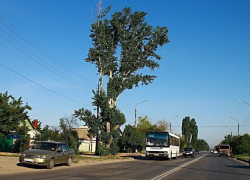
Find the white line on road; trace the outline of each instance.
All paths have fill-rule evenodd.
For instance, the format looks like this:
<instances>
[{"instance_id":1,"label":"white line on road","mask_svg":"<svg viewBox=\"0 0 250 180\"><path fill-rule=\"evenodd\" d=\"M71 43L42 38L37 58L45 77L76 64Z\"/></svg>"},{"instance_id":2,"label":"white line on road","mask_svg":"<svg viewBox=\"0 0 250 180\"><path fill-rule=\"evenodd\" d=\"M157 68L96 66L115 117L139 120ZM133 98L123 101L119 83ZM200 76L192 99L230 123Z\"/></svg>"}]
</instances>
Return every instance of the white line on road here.
<instances>
[{"instance_id":1,"label":"white line on road","mask_svg":"<svg viewBox=\"0 0 250 180\"><path fill-rule=\"evenodd\" d=\"M152 180L160 180L165 177L175 172L188 165L196 161L197 161L206 155L208 154L206 154L202 156L186 163L180 166L173 169L162 174L151 179Z\"/></svg>"}]
</instances>

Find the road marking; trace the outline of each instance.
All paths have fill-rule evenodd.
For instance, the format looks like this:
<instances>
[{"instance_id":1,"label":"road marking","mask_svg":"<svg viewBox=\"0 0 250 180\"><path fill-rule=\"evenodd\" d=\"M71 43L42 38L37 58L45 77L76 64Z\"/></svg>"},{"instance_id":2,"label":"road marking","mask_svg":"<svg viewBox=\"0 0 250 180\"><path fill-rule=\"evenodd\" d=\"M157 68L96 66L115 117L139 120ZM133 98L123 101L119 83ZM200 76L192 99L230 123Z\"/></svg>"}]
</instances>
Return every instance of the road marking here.
<instances>
[{"instance_id":1,"label":"road marking","mask_svg":"<svg viewBox=\"0 0 250 180\"><path fill-rule=\"evenodd\" d=\"M173 169L162 174L151 179L152 180L160 180L165 177L175 172L188 165L196 161L197 161L203 157L207 155L208 154L206 154L202 156L186 163L180 166Z\"/></svg>"}]
</instances>

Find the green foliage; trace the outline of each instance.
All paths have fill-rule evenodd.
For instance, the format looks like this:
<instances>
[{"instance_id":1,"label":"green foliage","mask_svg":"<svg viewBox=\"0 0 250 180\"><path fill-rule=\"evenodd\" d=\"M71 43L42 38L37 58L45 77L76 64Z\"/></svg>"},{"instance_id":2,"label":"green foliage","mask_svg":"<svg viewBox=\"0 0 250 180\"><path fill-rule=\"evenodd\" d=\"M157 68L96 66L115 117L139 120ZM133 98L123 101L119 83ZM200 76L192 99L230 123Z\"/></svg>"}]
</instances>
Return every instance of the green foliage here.
<instances>
[{"instance_id":1,"label":"green foliage","mask_svg":"<svg viewBox=\"0 0 250 180\"><path fill-rule=\"evenodd\" d=\"M228 136L223 137L225 138L221 143L225 144L230 144L230 145L232 148L234 154L250 154L250 135L248 134L243 134L245 135L237 136L233 136L232 139L233 140L228 143L227 143L228 141Z\"/></svg>"},{"instance_id":2,"label":"green foliage","mask_svg":"<svg viewBox=\"0 0 250 180\"><path fill-rule=\"evenodd\" d=\"M78 141L78 136L77 131L73 130L72 124L73 125L77 124L76 123L76 118L75 120L74 116L70 116L72 117L68 117L62 118L60 120L60 125L59 125L62 131L60 134L60 139L63 143L64 142L69 145L69 147L73 149L76 152L74 153L78 153L79 142Z\"/></svg>"},{"instance_id":3,"label":"green foliage","mask_svg":"<svg viewBox=\"0 0 250 180\"><path fill-rule=\"evenodd\" d=\"M90 134L95 135L100 131L101 140L104 144L108 144L112 145L113 148L117 146L118 145L114 143L118 143L117 139L119 135L118 127L124 124L126 120L124 114L119 111L115 106L111 109L108 103L108 98L104 91L100 93L101 94L95 93L95 95L93 105L98 107L100 108L100 112L99 117L93 114L90 110L82 108L77 111L77 109L74 113L74 116L85 122L88 127L90 128L89 131ZM110 129L111 129L110 133L107 132L107 128L106 124L110 122ZM116 151L116 150L112 150L111 153L117 152Z\"/></svg>"},{"instance_id":4,"label":"green foliage","mask_svg":"<svg viewBox=\"0 0 250 180\"><path fill-rule=\"evenodd\" d=\"M168 123L164 120L161 120L157 121L154 125L148 118L148 116L143 117L139 117L138 127L139 131L144 133L145 134L147 133L145 132L153 131L151 132L155 131L153 132L162 131L167 131L168 127Z\"/></svg>"},{"instance_id":5,"label":"green foliage","mask_svg":"<svg viewBox=\"0 0 250 180\"><path fill-rule=\"evenodd\" d=\"M127 152L135 152L136 149L140 151L141 150L145 147L145 133L139 130L139 128L135 128L135 127L130 125L126 125L124 130L123 135L121 138L121 142L123 149Z\"/></svg>"},{"instance_id":6,"label":"green foliage","mask_svg":"<svg viewBox=\"0 0 250 180\"><path fill-rule=\"evenodd\" d=\"M15 153L19 153L22 152L27 149L28 149L30 136L27 134L28 130L27 127L23 126L22 125L19 129L18 127L17 133L18 133L20 137L16 140L13 146L13 150L11 150Z\"/></svg>"},{"instance_id":7,"label":"green foliage","mask_svg":"<svg viewBox=\"0 0 250 180\"><path fill-rule=\"evenodd\" d=\"M233 137L230 135L226 135L225 137L224 135L224 140L220 143L225 144L230 144L232 140Z\"/></svg>"},{"instance_id":8,"label":"green foliage","mask_svg":"<svg viewBox=\"0 0 250 180\"><path fill-rule=\"evenodd\" d=\"M186 141L184 136L179 136L180 138L180 151L181 153L184 149L184 148L188 146L187 142Z\"/></svg>"},{"instance_id":9,"label":"green foliage","mask_svg":"<svg viewBox=\"0 0 250 180\"><path fill-rule=\"evenodd\" d=\"M186 143L189 146L193 146L191 147L196 148L198 136L198 126L197 126L194 118L191 119L191 121L189 116L185 116L187 117L183 118L182 125L182 135L184 136Z\"/></svg>"},{"instance_id":10,"label":"green foliage","mask_svg":"<svg viewBox=\"0 0 250 180\"><path fill-rule=\"evenodd\" d=\"M25 119L28 119L28 110L31 110L31 107L27 104L23 106L23 102L21 97L17 99L15 99L12 95L8 95L8 92L4 92L6 93L0 93L0 138L5 136L14 131L17 131L20 123L25 121Z\"/></svg>"},{"instance_id":11,"label":"green foliage","mask_svg":"<svg viewBox=\"0 0 250 180\"><path fill-rule=\"evenodd\" d=\"M153 75L143 75L137 72L146 67L153 71L155 68L159 68L159 64L154 60L160 60L161 58L156 52L157 48L169 42L167 34L169 30L165 27L156 27L155 29L151 26L147 25L145 21L145 17L147 13L138 11L132 13L130 7L125 7L121 12L117 12L112 15L110 20L106 19L103 19L104 17L110 9L110 6L105 12L103 16L99 17L97 21L92 26L90 38L92 38L94 48L90 48L86 61L96 65L101 76L108 76L109 80L107 87L108 97L116 100L121 93L126 89L131 89L133 86L138 87L139 83L147 85L157 77ZM121 54L117 56L118 52Z\"/></svg>"},{"instance_id":12,"label":"green foliage","mask_svg":"<svg viewBox=\"0 0 250 180\"><path fill-rule=\"evenodd\" d=\"M36 141L60 141L60 137L59 130L57 129L52 129L48 126L50 125L46 125L43 129L38 130L40 133L40 135L36 136Z\"/></svg>"},{"instance_id":13,"label":"green foliage","mask_svg":"<svg viewBox=\"0 0 250 180\"><path fill-rule=\"evenodd\" d=\"M149 120L147 116L143 117L145 118L139 117L139 121L138 126L136 129L134 126L130 125L126 125L124 130L123 132L123 136L121 137L119 142L120 146L121 149L126 151L127 152L135 152L135 150L139 150L140 151L144 149L145 147L145 142L146 132L153 131L155 132L160 131L166 131L168 127L168 125L166 121L164 120L160 120L158 121L154 124Z\"/></svg>"},{"instance_id":14,"label":"green foliage","mask_svg":"<svg viewBox=\"0 0 250 180\"><path fill-rule=\"evenodd\" d=\"M207 142L203 139L198 139L197 142L196 149L198 149L202 151L207 150L205 151L209 151L209 146Z\"/></svg>"},{"instance_id":15,"label":"green foliage","mask_svg":"<svg viewBox=\"0 0 250 180\"><path fill-rule=\"evenodd\" d=\"M115 150L118 143L116 133L117 135L118 128L125 123L125 115L119 111L115 105L121 93L122 93L127 89L131 89L140 85L147 85L153 81L156 77L155 75L151 75L139 73L140 70L147 68L152 71L156 68L159 68L159 64L155 61L162 59L156 52L157 48L169 42L167 35L168 31L166 27L158 27L154 28L146 24L145 19L146 13L137 11L137 12L132 13L130 8L126 7L121 11L113 14L110 19L103 19L110 10L110 6L102 13L98 13L97 20L91 27L91 36L93 43L93 48L90 48L86 61L95 65L100 76L100 83L101 93L97 92L94 92L94 100L93 105L100 108L100 113L98 117L94 115L90 111L83 108L75 112L75 116L84 121L90 128L90 133L97 134L97 132L101 131L102 142L108 147L111 145ZM108 78L106 93L103 87L103 79L106 75ZM116 152L114 149L112 153Z\"/></svg>"},{"instance_id":16,"label":"green foliage","mask_svg":"<svg viewBox=\"0 0 250 180\"><path fill-rule=\"evenodd\" d=\"M111 150L109 149L104 148L106 147L100 147L98 150L97 154L99 154L101 156L107 156L107 155L111 154Z\"/></svg>"}]
</instances>

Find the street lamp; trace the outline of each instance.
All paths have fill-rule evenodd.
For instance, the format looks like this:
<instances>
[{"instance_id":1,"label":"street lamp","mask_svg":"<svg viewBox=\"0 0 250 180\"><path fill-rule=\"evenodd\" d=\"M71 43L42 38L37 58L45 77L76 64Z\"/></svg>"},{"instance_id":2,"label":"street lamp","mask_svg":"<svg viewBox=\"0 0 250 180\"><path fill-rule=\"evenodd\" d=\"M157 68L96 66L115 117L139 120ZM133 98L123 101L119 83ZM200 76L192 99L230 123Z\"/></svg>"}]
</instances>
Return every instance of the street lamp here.
<instances>
[{"instance_id":1,"label":"street lamp","mask_svg":"<svg viewBox=\"0 0 250 180\"><path fill-rule=\"evenodd\" d=\"M136 109L137 105L147 101L148 100L143 100L145 101L139 102L140 103L136 104L135 109L135 127L137 127L136 112L137 112Z\"/></svg>"},{"instance_id":2,"label":"street lamp","mask_svg":"<svg viewBox=\"0 0 250 180\"><path fill-rule=\"evenodd\" d=\"M236 119L232 117L229 117L237 121L238 123L238 137L239 135L239 121Z\"/></svg>"},{"instance_id":3,"label":"street lamp","mask_svg":"<svg viewBox=\"0 0 250 180\"><path fill-rule=\"evenodd\" d=\"M250 105L250 104L246 102L240 101L242 100L237 100L237 101L248 105L249 107ZM250 114L250 109L249 112Z\"/></svg>"},{"instance_id":4,"label":"street lamp","mask_svg":"<svg viewBox=\"0 0 250 180\"><path fill-rule=\"evenodd\" d=\"M170 122L170 133L172 133L171 130L171 120L179 116L175 116L169 120Z\"/></svg>"},{"instance_id":5,"label":"street lamp","mask_svg":"<svg viewBox=\"0 0 250 180\"><path fill-rule=\"evenodd\" d=\"M239 102L246 104L250 106L250 104L242 101L240 100L236 100Z\"/></svg>"},{"instance_id":6,"label":"street lamp","mask_svg":"<svg viewBox=\"0 0 250 180\"><path fill-rule=\"evenodd\" d=\"M230 128L226 127L227 129L231 130L231 136L230 140L232 141L232 130Z\"/></svg>"}]
</instances>

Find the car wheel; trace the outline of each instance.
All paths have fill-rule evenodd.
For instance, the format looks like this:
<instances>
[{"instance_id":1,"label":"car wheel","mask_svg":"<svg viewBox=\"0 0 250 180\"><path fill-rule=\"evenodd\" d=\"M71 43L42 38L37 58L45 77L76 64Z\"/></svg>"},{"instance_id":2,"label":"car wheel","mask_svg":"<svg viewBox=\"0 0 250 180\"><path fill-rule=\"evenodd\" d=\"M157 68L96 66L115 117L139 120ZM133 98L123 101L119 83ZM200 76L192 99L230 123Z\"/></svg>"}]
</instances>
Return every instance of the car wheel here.
<instances>
[{"instance_id":1,"label":"car wheel","mask_svg":"<svg viewBox=\"0 0 250 180\"><path fill-rule=\"evenodd\" d=\"M48 166L47 164L47 169L52 169L54 166L54 159L52 157L49 161Z\"/></svg>"},{"instance_id":2,"label":"car wheel","mask_svg":"<svg viewBox=\"0 0 250 180\"><path fill-rule=\"evenodd\" d=\"M154 159L152 158L154 157L150 157L150 160Z\"/></svg>"},{"instance_id":3,"label":"car wheel","mask_svg":"<svg viewBox=\"0 0 250 180\"><path fill-rule=\"evenodd\" d=\"M196 156L192 155L192 159L193 158Z\"/></svg>"},{"instance_id":4,"label":"car wheel","mask_svg":"<svg viewBox=\"0 0 250 180\"><path fill-rule=\"evenodd\" d=\"M72 159L73 158L69 157L67 162L66 165L69 166L72 164Z\"/></svg>"}]
</instances>

